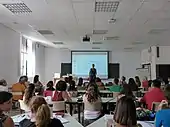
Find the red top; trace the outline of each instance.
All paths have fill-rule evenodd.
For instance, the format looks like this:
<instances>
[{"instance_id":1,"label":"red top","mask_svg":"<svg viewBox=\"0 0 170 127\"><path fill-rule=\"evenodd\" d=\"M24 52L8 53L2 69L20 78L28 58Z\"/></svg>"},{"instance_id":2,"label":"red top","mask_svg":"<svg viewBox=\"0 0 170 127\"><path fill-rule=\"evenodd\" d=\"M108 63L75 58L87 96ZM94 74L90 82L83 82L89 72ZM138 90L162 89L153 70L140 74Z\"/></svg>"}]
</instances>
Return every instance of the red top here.
<instances>
[{"instance_id":1,"label":"red top","mask_svg":"<svg viewBox=\"0 0 170 127\"><path fill-rule=\"evenodd\" d=\"M55 91L55 92L52 98L52 101L64 101L64 99L62 95L62 91Z\"/></svg>"},{"instance_id":2,"label":"red top","mask_svg":"<svg viewBox=\"0 0 170 127\"><path fill-rule=\"evenodd\" d=\"M152 88L151 90L146 93L145 94L143 98L142 97L141 102L145 102L147 105L147 107L150 111L152 107L152 103L155 102L161 102L162 100L166 100L165 96L164 95L164 94L160 88Z\"/></svg>"},{"instance_id":3,"label":"red top","mask_svg":"<svg viewBox=\"0 0 170 127\"><path fill-rule=\"evenodd\" d=\"M146 81L148 80L144 81L143 80L142 85L144 88L148 88L148 81Z\"/></svg>"},{"instance_id":4,"label":"red top","mask_svg":"<svg viewBox=\"0 0 170 127\"><path fill-rule=\"evenodd\" d=\"M53 92L54 91L47 90L45 91L44 91L43 95L45 96L43 97L51 96L52 98Z\"/></svg>"}]
</instances>

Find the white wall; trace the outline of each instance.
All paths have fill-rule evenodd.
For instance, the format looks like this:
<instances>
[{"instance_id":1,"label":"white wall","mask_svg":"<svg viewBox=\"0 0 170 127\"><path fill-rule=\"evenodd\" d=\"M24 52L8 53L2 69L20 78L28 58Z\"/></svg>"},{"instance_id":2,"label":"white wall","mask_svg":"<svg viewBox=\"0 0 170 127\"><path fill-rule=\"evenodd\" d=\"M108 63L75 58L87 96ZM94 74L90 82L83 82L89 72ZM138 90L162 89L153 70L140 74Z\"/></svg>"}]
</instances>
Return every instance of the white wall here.
<instances>
[{"instance_id":1,"label":"white wall","mask_svg":"<svg viewBox=\"0 0 170 127\"><path fill-rule=\"evenodd\" d=\"M17 81L19 76L20 60L20 34L8 28L1 24L0 25L0 78L2 78L6 79L9 84L11 84Z\"/></svg>"},{"instance_id":2,"label":"white wall","mask_svg":"<svg viewBox=\"0 0 170 127\"><path fill-rule=\"evenodd\" d=\"M55 72L57 73L61 73L61 63L70 63L71 61L71 52L68 50L61 50L53 48L45 48L45 80L46 82L53 79L51 78L53 77Z\"/></svg>"},{"instance_id":3,"label":"white wall","mask_svg":"<svg viewBox=\"0 0 170 127\"><path fill-rule=\"evenodd\" d=\"M109 62L112 63L120 63L120 76L126 76L127 78L132 77L134 77L136 74L136 68L139 68L140 66L141 59L140 54L140 52L111 52L109 55ZM45 80L47 81L52 79L54 73L56 72L60 73L61 71L61 63L65 62L66 63L70 63L71 61L71 52L68 50L63 50L51 48L45 48Z\"/></svg>"},{"instance_id":4,"label":"white wall","mask_svg":"<svg viewBox=\"0 0 170 127\"><path fill-rule=\"evenodd\" d=\"M36 60L35 64L36 62L35 69L35 74L38 74L40 77L41 82L44 82L45 80L45 47L39 44L36 44L35 49L35 54Z\"/></svg>"},{"instance_id":5,"label":"white wall","mask_svg":"<svg viewBox=\"0 0 170 127\"><path fill-rule=\"evenodd\" d=\"M136 68L140 68L141 67L140 65L141 61L140 52L111 52L110 55L109 62L112 63L120 63L120 77L123 76L127 77L128 78L136 76Z\"/></svg>"}]
</instances>

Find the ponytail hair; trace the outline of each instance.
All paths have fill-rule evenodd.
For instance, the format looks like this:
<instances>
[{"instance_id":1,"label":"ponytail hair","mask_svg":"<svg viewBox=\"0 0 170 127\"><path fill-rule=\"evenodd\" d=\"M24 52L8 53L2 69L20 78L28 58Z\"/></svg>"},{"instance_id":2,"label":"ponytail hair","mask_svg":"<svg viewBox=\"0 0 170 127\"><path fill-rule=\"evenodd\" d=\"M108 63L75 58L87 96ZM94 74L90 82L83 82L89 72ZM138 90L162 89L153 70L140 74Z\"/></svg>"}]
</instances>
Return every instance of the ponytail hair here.
<instances>
[{"instance_id":1,"label":"ponytail hair","mask_svg":"<svg viewBox=\"0 0 170 127\"><path fill-rule=\"evenodd\" d=\"M99 95L99 91L97 85L92 83L89 83L87 87L86 92L87 100L91 103L92 103L98 100Z\"/></svg>"},{"instance_id":2,"label":"ponytail hair","mask_svg":"<svg viewBox=\"0 0 170 127\"><path fill-rule=\"evenodd\" d=\"M50 109L47 103L43 97L39 96L35 96L31 99L30 106L31 112L36 114L35 118L36 120L36 127L48 127L51 121L51 114Z\"/></svg>"},{"instance_id":3,"label":"ponytail hair","mask_svg":"<svg viewBox=\"0 0 170 127\"><path fill-rule=\"evenodd\" d=\"M36 126L37 127L48 127L51 121L51 117L50 110L47 104L42 104L38 109L36 115L36 124L35 122Z\"/></svg>"}]
</instances>

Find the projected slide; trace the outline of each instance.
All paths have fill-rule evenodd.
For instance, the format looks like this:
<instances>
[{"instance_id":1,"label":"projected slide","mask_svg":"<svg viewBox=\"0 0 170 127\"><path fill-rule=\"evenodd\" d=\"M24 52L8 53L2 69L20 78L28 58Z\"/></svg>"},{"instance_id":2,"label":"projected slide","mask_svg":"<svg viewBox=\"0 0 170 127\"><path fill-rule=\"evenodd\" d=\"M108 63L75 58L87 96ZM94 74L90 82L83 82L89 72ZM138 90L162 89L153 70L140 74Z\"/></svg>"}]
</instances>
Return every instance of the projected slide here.
<instances>
[{"instance_id":1,"label":"projected slide","mask_svg":"<svg viewBox=\"0 0 170 127\"><path fill-rule=\"evenodd\" d=\"M90 69L92 66L92 64L95 64L95 67L97 71L97 76L101 78L108 78L108 52L72 52L72 74L74 74L79 77L86 78L90 77L89 76L89 73Z\"/></svg>"}]
</instances>

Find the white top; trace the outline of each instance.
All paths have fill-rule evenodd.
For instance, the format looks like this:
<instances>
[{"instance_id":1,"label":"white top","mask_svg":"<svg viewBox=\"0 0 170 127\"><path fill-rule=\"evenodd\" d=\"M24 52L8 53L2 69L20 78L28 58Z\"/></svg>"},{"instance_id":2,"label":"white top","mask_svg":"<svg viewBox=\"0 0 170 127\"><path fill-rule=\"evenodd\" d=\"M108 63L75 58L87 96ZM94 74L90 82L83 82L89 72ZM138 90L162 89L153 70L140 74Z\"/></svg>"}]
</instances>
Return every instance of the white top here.
<instances>
[{"instance_id":1,"label":"white top","mask_svg":"<svg viewBox=\"0 0 170 127\"><path fill-rule=\"evenodd\" d=\"M87 119L97 119L101 114L101 99L99 96L98 99L96 102L91 103L87 100L87 96L85 95L83 96L84 108L84 118Z\"/></svg>"},{"instance_id":2,"label":"white top","mask_svg":"<svg viewBox=\"0 0 170 127\"><path fill-rule=\"evenodd\" d=\"M0 86L0 91L4 91L8 92L8 87L6 86Z\"/></svg>"}]
</instances>

